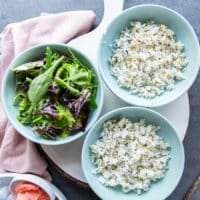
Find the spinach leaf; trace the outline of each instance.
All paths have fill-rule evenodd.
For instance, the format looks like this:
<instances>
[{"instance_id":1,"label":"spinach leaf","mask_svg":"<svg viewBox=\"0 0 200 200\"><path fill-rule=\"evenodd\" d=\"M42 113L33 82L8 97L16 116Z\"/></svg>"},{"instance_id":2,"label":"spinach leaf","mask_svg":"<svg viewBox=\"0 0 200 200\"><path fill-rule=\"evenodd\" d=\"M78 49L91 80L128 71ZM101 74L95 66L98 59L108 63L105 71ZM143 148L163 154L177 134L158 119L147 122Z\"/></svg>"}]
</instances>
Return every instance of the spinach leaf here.
<instances>
[{"instance_id":1,"label":"spinach leaf","mask_svg":"<svg viewBox=\"0 0 200 200\"><path fill-rule=\"evenodd\" d=\"M62 56L57 60L55 61L51 67L46 70L46 71L35 78L33 80L30 85L28 92L28 97L31 102L36 103L45 95L48 90L48 88L53 81L53 74L57 67L60 65L64 58L64 56Z\"/></svg>"}]
</instances>

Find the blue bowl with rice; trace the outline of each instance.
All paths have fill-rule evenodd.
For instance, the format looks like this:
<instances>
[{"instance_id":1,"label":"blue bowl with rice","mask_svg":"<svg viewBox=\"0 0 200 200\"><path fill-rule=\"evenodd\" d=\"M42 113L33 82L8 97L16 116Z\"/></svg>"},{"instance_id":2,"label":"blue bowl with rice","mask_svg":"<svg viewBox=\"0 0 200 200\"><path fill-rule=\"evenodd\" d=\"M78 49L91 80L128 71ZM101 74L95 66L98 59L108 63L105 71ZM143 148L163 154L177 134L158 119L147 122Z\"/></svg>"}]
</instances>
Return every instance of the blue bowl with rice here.
<instances>
[{"instance_id":1,"label":"blue bowl with rice","mask_svg":"<svg viewBox=\"0 0 200 200\"><path fill-rule=\"evenodd\" d=\"M158 113L147 108L135 107L126 107L116 109L107 113L100 118L89 131L85 139L82 150L82 168L87 181L92 189L101 199L108 200L114 199L117 200L144 200L166 199L176 187L183 173L185 159L183 145L176 131L167 119ZM159 159L161 162L168 160L163 167L159 168ZM152 173L162 174L162 176L155 178L155 174L149 179ZM152 170L154 165L160 169L162 170ZM138 156L141 152L145 153L139 159ZM156 147L154 145L156 141L160 144ZM163 151L163 156L158 152ZM168 144L169 148L164 145ZM137 144L137 148L133 147ZM164 156L167 160L163 160ZM137 174L133 172L137 170ZM149 185L148 181L152 182ZM150 162L152 166L148 165ZM149 156L150 154L155 156Z\"/></svg>"},{"instance_id":2,"label":"blue bowl with rice","mask_svg":"<svg viewBox=\"0 0 200 200\"><path fill-rule=\"evenodd\" d=\"M200 49L198 39L190 23L181 15L177 12L169 8L158 5L146 4L132 7L124 11L112 20L108 26L102 37L98 53L99 69L104 81L110 90L118 97L129 104L148 107L156 107L165 105L177 99L191 87L195 80L198 74L200 62ZM170 47L168 49L168 42ZM161 53L165 51L168 53Z\"/></svg>"}]
</instances>

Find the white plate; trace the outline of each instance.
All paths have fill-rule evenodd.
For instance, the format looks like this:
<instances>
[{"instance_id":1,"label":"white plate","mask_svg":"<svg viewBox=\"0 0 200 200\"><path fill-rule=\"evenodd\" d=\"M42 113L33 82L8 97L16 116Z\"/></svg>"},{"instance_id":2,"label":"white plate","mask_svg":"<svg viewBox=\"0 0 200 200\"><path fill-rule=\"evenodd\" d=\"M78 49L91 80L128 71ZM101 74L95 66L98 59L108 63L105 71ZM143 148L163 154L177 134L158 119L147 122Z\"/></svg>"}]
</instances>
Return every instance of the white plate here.
<instances>
[{"instance_id":1,"label":"white plate","mask_svg":"<svg viewBox=\"0 0 200 200\"><path fill-rule=\"evenodd\" d=\"M8 188L10 182L16 175L19 176L19 174L13 173L3 173L5 174L0 174L0 200L2 200L6 199L6 195L8 197L9 195L9 200L12 200L12 197L10 197L10 194L7 188ZM49 183L51 188L52 188L52 191L53 189L58 200L67 200L61 191L55 186L53 184ZM5 195L4 196L4 197L1 196ZM3 189L4 187L4 191Z\"/></svg>"},{"instance_id":2,"label":"white plate","mask_svg":"<svg viewBox=\"0 0 200 200\"><path fill-rule=\"evenodd\" d=\"M56 167L66 174L67 177L71 177L76 181L85 184L86 180L83 174L81 166L81 152L84 136L78 140L68 144L59 146L42 146L43 151ZM121 11L123 7L123 0L104 0L104 16L102 21L100 25L93 31L78 38L71 41L69 45L85 53L91 60L96 67L97 65L97 53L100 40L101 36L104 31L106 26L113 17ZM177 130L180 138L183 140L187 130L189 119L189 103L188 94L186 93L174 102L168 105L154 109L162 114L169 119L174 126ZM103 109L101 115L115 108L126 106L127 104L121 101L108 90L106 86L104 87L105 93L105 97Z\"/></svg>"}]
</instances>

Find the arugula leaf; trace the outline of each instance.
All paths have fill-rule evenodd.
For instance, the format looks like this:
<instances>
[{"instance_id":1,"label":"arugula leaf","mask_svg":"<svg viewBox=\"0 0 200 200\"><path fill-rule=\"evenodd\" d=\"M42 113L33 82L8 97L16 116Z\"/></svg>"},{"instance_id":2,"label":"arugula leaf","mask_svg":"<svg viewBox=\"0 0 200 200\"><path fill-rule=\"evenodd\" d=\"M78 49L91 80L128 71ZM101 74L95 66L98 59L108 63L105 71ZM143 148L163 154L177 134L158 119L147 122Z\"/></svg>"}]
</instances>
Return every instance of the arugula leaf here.
<instances>
[{"instance_id":1,"label":"arugula leaf","mask_svg":"<svg viewBox=\"0 0 200 200\"><path fill-rule=\"evenodd\" d=\"M72 127L75 122L75 120L72 114L68 108L59 103L57 103L56 108L58 112L58 114L55 120L56 120L56 123L59 124L60 127Z\"/></svg>"},{"instance_id":2,"label":"arugula leaf","mask_svg":"<svg viewBox=\"0 0 200 200\"><path fill-rule=\"evenodd\" d=\"M93 93L90 97L89 102L90 108L95 109L97 108L96 97L95 93L94 95Z\"/></svg>"},{"instance_id":3,"label":"arugula leaf","mask_svg":"<svg viewBox=\"0 0 200 200\"><path fill-rule=\"evenodd\" d=\"M17 119L23 124L27 124L25 125L31 124L32 126L32 113L34 109L35 105L34 104L30 105L27 100L26 102L24 98L23 101L20 102L19 107L20 114L17 117Z\"/></svg>"},{"instance_id":4,"label":"arugula leaf","mask_svg":"<svg viewBox=\"0 0 200 200\"><path fill-rule=\"evenodd\" d=\"M27 96L24 92L20 91L15 93L17 94L14 96L13 103L14 105L18 105L21 101L27 97Z\"/></svg>"},{"instance_id":5,"label":"arugula leaf","mask_svg":"<svg viewBox=\"0 0 200 200\"><path fill-rule=\"evenodd\" d=\"M46 54L45 63L45 67L46 69L50 67L51 67L51 66L53 59L53 54L52 50L48 47L47 46L46 51L45 56Z\"/></svg>"}]
</instances>

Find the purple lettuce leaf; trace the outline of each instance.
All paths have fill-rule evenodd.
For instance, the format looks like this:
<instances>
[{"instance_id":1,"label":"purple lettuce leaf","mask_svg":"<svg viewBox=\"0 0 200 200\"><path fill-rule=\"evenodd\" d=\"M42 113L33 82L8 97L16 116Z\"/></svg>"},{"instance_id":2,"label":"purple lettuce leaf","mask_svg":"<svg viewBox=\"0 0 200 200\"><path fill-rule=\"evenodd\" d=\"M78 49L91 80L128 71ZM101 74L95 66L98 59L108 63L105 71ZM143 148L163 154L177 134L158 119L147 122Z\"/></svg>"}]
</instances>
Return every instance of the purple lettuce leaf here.
<instances>
[{"instance_id":1,"label":"purple lettuce leaf","mask_svg":"<svg viewBox=\"0 0 200 200\"><path fill-rule=\"evenodd\" d=\"M33 129L33 131L37 132L39 135L42 135L47 137L48 139L55 140L58 134L57 133L60 129L58 127L54 126L45 126L47 127L41 126L34 126Z\"/></svg>"},{"instance_id":2,"label":"purple lettuce leaf","mask_svg":"<svg viewBox=\"0 0 200 200\"><path fill-rule=\"evenodd\" d=\"M30 83L29 82L25 80L25 81L21 83L21 86L20 84L21 91L26 92L28 91Z\"/></svg>"},{"instance_id":3,"label":"purple lettuce leaf","mask_svg":"<svg viewBox=\"0 0 200 200\"><path fill-rule=\"evenodd\" d=\"M91 110L88 102L83 108L83 119L82 120L83 130L85 130L88 120Z\"/></svg>"},{"instance_id":4,"label":"purple lettuce leaf","mask_svg":"<svg viewBox=\"0 0 200 200\"><path fill-rule=\"evenodd\" d=\"M69 101L67 105L74 115L76 117L78 117L81 111L81 110L86 103L88 102L90 95L90 94L89 90L85 89L84 91L83 89L82 95L78 98L74 100L70 101Z\"/></svg>"},{"instance_id":5,"label":"purple lettuce leaf","mask_svg":"<svg viewBox=\"0 0 200 200\"><path fill-rule=\"evenodd\" d=\"M83 124L81 123L76 123L72 128L68 128L68 130L72 133L78 132L79 131L83 131Z\"/></svg>"},{"instance_id":6,"label":"purple lettuce leaf","mask_svg":"<svg viewBox=\"0 0 200 200\"><path fill-rule=\"evenodd\" d=\"M85 131L85 130L88 120L90 114L90 110L91 111L88 103L84 105L81 112L81 120L78 124L78 121L73 127L68 130L73 133L76 132L81 131Z\"/></svg>"},{"instance_id":7,"label":"purple lettuce leaf","mask_svg":"<svg viewBox=\"0 0 200 200\"><path fill-rule=\"evenodd\" d=\"M67 90L63 90L65 91L61 94L61 98L64 104L66 105L70 102L74 101L77 97L76 97L69 92L69 90L65 89Z\"/></svg>"},{"instance_id":8,"label":"purple lettuce leaf","mask_svg":"<svg viewBox=\"0 0 200 200\"><path fill-rule=\"evenodd\" d=\"M55 105L55 100L51 98L47 104L43 107L35 112L37 113L35 114L45 114L54 118L56 118L58 114L58 112Z\"/></svg>"}]
</instances>

